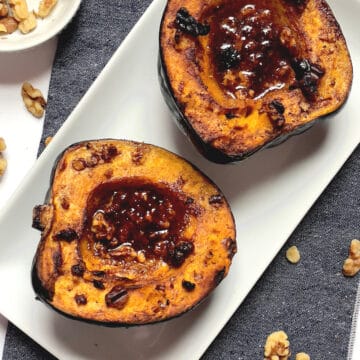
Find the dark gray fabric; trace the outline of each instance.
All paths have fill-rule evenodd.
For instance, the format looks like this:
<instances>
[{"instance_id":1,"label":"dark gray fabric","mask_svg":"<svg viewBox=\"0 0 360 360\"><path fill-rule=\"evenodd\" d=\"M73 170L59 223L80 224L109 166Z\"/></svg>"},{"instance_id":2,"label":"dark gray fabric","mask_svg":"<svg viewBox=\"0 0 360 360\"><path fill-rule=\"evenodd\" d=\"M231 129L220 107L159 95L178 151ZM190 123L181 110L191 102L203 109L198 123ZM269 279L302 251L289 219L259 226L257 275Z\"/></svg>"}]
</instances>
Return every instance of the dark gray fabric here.
<instances>
[{"instance_id":1,"label":"dark gray fabric","mask_svg":"<svg viewBox=\"0 0 360 360\"><path fill-rule=\"evenodd\" d=\"M263 358L263 345L268 334L279 329L285 330L290 337L294 355L298 351L308 352L313 360L339 360L346 359L354 302L359 277L348 280L341 275L342 262L346 258L349 242L352 238L359 237L360 181L360 148L358 148L308 214L242 305L205 354L202 359L230 359L259 360ZM93 0L84 0L77 16L60 37L49 92L49 99L41 150L46 137L55 133L101 70L127 33L151 1L147 0L105 0L101 2ZM4 359L51 359L52 357L15 327L10 324L5 343ZM298 246L302 254L302 260L297 266L289 265L284 256L287 247L294 244Z\"/></svg>"},{"instance_id":2,"label":"dark gray fabric","mask_svg":"<svg viewBox=\"0 0 360 360\"><path fill-rule=\"evenodd\" d=\"M346 164L312 208L247 298L205 354L203 360L224 358L244 360L262 359L264 342L268 334L279 329L286 331L291 341L292 353L304 351L311 355L312 360L346 360L354 305L359 277L345 278L341 273L343 261L348 255L348 247L351 239L360 237L359 217L360 213L360 147L358 147ZM300 263L296 266L289 264L285 258L285 252L290 245L297 245L301 252L302 258Z\"/></svg>"}]
</instances>

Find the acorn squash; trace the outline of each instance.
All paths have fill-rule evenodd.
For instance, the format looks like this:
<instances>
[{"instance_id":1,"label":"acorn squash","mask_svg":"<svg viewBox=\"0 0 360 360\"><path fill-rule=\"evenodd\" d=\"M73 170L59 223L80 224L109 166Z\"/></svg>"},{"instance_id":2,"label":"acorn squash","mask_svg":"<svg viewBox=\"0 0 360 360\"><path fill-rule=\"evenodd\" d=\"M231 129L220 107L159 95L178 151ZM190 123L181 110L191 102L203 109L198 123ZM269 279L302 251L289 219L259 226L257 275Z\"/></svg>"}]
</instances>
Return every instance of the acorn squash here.
<instances>
[{"instance_id":1,"label":"acorn squash","mask_svg":"<svg viewBox=\"0 0 360 360\"><path fill-rule=\"evenodd\" d=\"M203 174L182 158L161 148L147 144L120 140L98 140L78 143L67 148L56 163L51 181L51 187L46 204L34 207L33 227L42 231L41 238L34 260L32 272L32 283L38 298L63 314L77 319L111 326L145 324L165 320L179 315L191 309L212 291L228 273L232 258L236 251L235 226L229 205L220 190Z\"/></svg>"},{"instance_id":2,"label":"acorn squash","mask_svg":"<svg viewBox=\"0 0 360 360\"><path fill-rule=\"evenodd\" d=\"M315 120L340 108L348 96L352 80L352 64L345 40L339 25L325 0L210 0L168 0L161 23L160 38L159 72L162 91L165 99L181 127L204 156L215 162L222 163L242 160L260 149L278 144L292 135L298 134L313 125Z\"/></svg>"}]
</instances>

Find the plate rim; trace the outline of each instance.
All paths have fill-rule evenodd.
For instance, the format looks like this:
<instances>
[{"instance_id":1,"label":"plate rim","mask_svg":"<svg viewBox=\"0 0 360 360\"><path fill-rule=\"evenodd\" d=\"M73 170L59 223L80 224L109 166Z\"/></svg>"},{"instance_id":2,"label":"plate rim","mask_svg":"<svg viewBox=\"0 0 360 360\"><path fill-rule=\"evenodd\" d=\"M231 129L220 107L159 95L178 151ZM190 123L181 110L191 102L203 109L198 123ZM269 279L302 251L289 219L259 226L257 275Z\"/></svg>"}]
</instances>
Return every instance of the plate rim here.
<instances>
[{"instance_id":1,"label":"plate rim","mask_svg":"<svg viewBox=\"0 0 360 360\"><path fill-rule=\"evenodd\" d=\"M30 170L27 174L32 176L36 175L35 166L46 160L48 151L55 145L55 141L62 138L62 134L74 121L78 113L81 113L82 107L86 105L88 97L90 97L93 91L96 91L97 85L101 81L108 69L116 60L119 53L126 52L126 48L131 42L132 37L138 30L142 23L144 18L150 16L150 12L160 4L165 2L165 0L153 0L146 10L141 16L118 48L114 53L97 78L91 85L59 130L52 142L42 153ZM352 150L345 159L339 160L335 166L336 170L334 174L322 182L321 191L316 193L311 199L308 199L308 204L307 209L303 215L299 219L286 237L286 240L298 225L324 190L333 179L346 161L351 155L357 145L355 145ZM211 336L209 336L209 341L206 346L198 346L198 352L194 354L194 358L200 358L229 320L236 310L237 308L228 311L228 314L225 312L220 325L216 330L211 332ZM29 181L26 176L7 203L0 211L0 224L7 211L8 207L12 206L19 194ZM54 355L60 355L51 350L40 341L35 339L29 332L22 330L29 336ZM277 246L272 259L277 255L279 251L284 245L284 242L279 246ZM257 278L257 282L270 265L270 261ZM256 281L247 292L245 298L256 283ZM237 305L240 306L243 300ZM353 63L355 63L355 59L353 59ZM11 317L7 318L11 321ZM358 2L360 0L353 0Z\"/></svg>"}]
</instances>

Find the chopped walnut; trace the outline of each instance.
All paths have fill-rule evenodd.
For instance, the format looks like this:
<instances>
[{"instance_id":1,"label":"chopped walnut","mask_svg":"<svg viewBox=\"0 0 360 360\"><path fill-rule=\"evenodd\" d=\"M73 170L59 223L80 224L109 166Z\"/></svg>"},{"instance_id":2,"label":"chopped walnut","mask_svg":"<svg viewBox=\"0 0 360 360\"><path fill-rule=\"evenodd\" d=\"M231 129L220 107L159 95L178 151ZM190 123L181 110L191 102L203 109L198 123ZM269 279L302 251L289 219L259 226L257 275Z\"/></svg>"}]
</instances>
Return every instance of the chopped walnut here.
<instances>
[{"instance_id":1,"label":"chopped walnut","mask_svg":"<svg viewBox=\"0 0 360 360\"><path fill-rule=\"evenodd\" d=\"M0 152L2 152L6 150L6 145L5 141L1 136L0 139Z\"/></svg>"},{"instance_id":2,"label":"chopped walnut","mask_svg":"<svg viewBox=\"0 0 360 360\"><path fill-rule=\"evenodd\" d=\"M302 102L301 101L299 105L301 110L301 111L306 112L309 110L310 106L311 105L307 102L303 101Z\"/></svg>"},{"instance_id":3,"label":"chopped walnut","mask_svg":"<svg viewBox=\"0 0 360 360\"><path fill-rule=\"evenodd\" d=\"M104 214L101 212L97 212L93 217L91 228L92 233L94 233L96 238L99 239L110 241L112 239L115 230L112 224L106 221Z\"/></svg>"},{"instance_id":4,"label":"chopped walnut","mask_svg":"<svg viewBox=\"0 0 360 360\"><path fill-rule=\"evenodd\" d=\"M8 15L8 9L7 5L1 2L0 3L0 17L4 17Z\"/></svg>"},{"instance_id":5,"label":"chopped walnut","mask_svg":"<svg viewBox=\"0 0 360 360\"><path fill-rule=\"evenodd\" d=\"M290 356L290 351L289 347L290 345L287 334L283 331L278 331L271 334L267 337L266 343L264 349L264 356L265 356L264 360L288 360Z\"/></svg>"},{"instance_id":6,"label":"chopped walnut","mask_svg":"<svg viewBox=\"0 0 360 360\"><path fill-rule=\"evenodd\" d=\"M349 256L345 261L343 265L343 274L350 277L355 276L360 270L360 241L355 239L350 242L352 243L351 244L349 250Z\"/></svg>"},{"instance_id":7,"label":"chopped walnut","mask_svg":"<svg viewBox=\"0 0 360 360\"><path fill-rule=\"evenodd\" d=\"M5 158L0 154L0 177L3 176L7 167L7 162Z\"/></svg>"},{"instance_id":8,"label":"chopped walnut","mask_svg":"<svg viewBox=\"0 0 360 360\"><path fill-rule=\"evenodd\" d=\"M290 263L295 264L299 262L300 260L300 253L297 247L295 246L291 246L286 252L286 257L287 259Z\"/></svg>"},{"instance_id":9,"label":"chopped walnut","mask_svg":"<svg viewBox=\"0 0 360 360\"><path fill-rule=\"evenodd\" d=\"M12 17L9 16L1 19L0 20L0 33L10 34L17 30L18 26L18 22Z\"/></svg>"},{"instance_id":10,"label":"chopped walnut","mask_svg":"<svg viewBox=\"0 0 360 360\"><path fill-rule=\"evenodd\" d=\"M30 12L28 17L24 20L19 23L19 30L24 34L26 34L30 32L36 28L37 24L37 20L34 12Z\"/></svg>"},{"instance_id":11,"label":"chopped walnut","mask_svg":"<svg viewBox=\"0 0 360 360\"><path fill-rule=\"evenodd\" d=\"M5 151L6 147L6 145L4 139L0 137L0 178L4 174L7 167L7 162L5 158L3 157L2 152Z\"/></svg>"},{"instance_id":12,"label":"chopped walnut","mask_svg":"<svg viewBox=\"0 0 360 360\"><path fill-rule=\"evenodd\" d=\"M34 88L30 83L26 82L22 84L22 97L25 105L28 111L34 115L34 116L39 118L43 116L45 107L46 106L46 102L40 90Z\"/></svg>"},{"instance_id":13,"label":"chopped walnut","mask_svg":"<svg viewBox=\"0 0 360 360\"><path fill-rule=\"evenodd\" d=\"M46 138L45 141L45 146L48 146L51 141L52 141L53 137L51 136L50 136Z\"/></svg>"},{"instance_id":14,"label":"chopped walnut","mask_svg":"<svg viewBox=\"0 0 360 360\"><path fill-rule=\"evenodd\" d=\"M81 171L85 169L86 167L86 163L84 159L80 158L76 159L75 158L72 162L72 168L77 171Z\"/></svg>"},{"instance_id":15,"label":"chopped walnut","mask_svg":"<svg viewBox=\"0 0 360 360\"><path fill-rule=\"evenodd\" d=\"M47 17L51 12L57 3L57 0L41 0L37 14L38 17L43 18Z\"/></svg>"},{"instance_id":16,"label":"chopped walnut","mask_svg":"<svg viewBox=\"0 0 360 360\"><path fill-rule=\"evenodd\" d=\"M137 254L137 261L141 263L144 263L146 261L146 257L143 251L138 251Z\"/></svg>"},{"instance_id":17,"label":"chopped walnut","mask_svg":"<svg viewBox=\"0 0 360 360\"><path fill-rule=\"evenodd\" d=\"M28 8L26 0L9 0L9 3L11 7L13 15L16 20L20 22L27 19L29 15L29 13Z\"/></svg>"},{"instance_id":18,"label":"chopped walnut","mask_svg":"<svg viewBox=\"0 0 360 360\"><path fill-rule=\"evenodd\" d=\"M288 49L295 49L297 45L296 42L295 38L290 28L289 27L285 27L281 30L280 35L280 41L282 45Z\"/></svg>"},{"instance_id":19,"label":"chopped walnut","mask_svg":"<svg viewBox=\"0 0 360 360\"><path fill-rule=\"evenodd\" d=\"M310 356L307 354L303 352L299 353L297 353L296 356L295 360L310 360Z\"/></svg>"}]
</instances>

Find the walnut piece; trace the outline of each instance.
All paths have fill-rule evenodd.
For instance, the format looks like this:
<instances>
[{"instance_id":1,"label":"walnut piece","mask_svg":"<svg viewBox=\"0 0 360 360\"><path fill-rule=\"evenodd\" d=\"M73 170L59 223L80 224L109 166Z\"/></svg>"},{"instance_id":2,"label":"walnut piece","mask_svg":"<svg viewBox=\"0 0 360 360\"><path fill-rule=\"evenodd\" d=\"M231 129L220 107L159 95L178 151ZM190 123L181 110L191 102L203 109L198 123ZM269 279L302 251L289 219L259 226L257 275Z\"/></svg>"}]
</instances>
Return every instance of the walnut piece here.
<instances>
[{"instance_id":1,"label":"walnut piece","mask_svg":"<svg viewBox=\"0 0 360 360\"><path fill-rule=\"evenodd\" d=\"M57 3L57 0L41 0L37 14L38 17L43 18L47 17L51 12Z\"/></svg>"},{"instance_id":2,"label":"walnut piece","mask_svg":"<svg viewBox=\"0 0 360 360\"><path fill-rule=\"evenodd\" d=\"M0 137L0 178L4 174L7 167L7 162L5 158L3 157L2 152L5 151L6 147L5 141L4 139Z\"/></svg>"},{"instance_id":3,"label":"walnut piece","mask_svg":"<svg viewBox=\"0 0 360 360\"><path fill-rule=\"evenodd\" d=\"M13 17L9 16L1 19L0 20L0 33L4 33L9 34L13 33L18 27L18 23Z\"/></svg>"},{"instance_id":4,"label":"walnut piece","mask_svg":"<svg viewBox=\"0 0 360 360\"><path fill-rule=\"evenodd\" d=\"M0 154L0 177L3 176L7 167L7 162L5 158L4 158L2 154Z\"/></svg>"},{"instance_id":5,"label":"walnut piece","mask_svg":"<svg viewBox=\"0 0 360 360\"><path fill-rule=\"evenodd\" d=\"M4 17L8 15L8 8L6 4L4 2L0 1L0 17Z\"/></svg>"},{"instance_id":6,"label":"walnut piece","mask_svg":"<svg viewBox=\"0 0 360 360\"><path fill-rule=\"evenodd\" d=\"M12 9L13 15L16 20L20 22L27 19L29 15L29 13L28 8L26 0L9 0L9 3Z\"/></svg>"},{"instance_id":7,"label":"walnut piece","mask_svg":"<svg viewBox=\"0 0 360 360\"><path fill-rule=\"evenodd\" d=\"M303 352L299 353L297 353L295 359L296 360L311 360L309 355Z\"/></svg>"},{"instance_id":8,"label":"walnut piece","mask_svg":"<svg viewBox=\"0 0 360 360\"><path fill-rule=\"evenodd\" d=\"M26 34L30 32L36 28L37 24L37 20L34 12L30 12L28 17L24 20L19 23L19 30L24 34Z\"/></svg>"},{"instance_id":9,"label":"walnut piece","mask_svg":"<svg viewBox=\"0 0 360 360\"><path fill-rule=\"evenodd\" d=\"M288 49L295 49L297 45L296 42L294 35L289 27L284 27L281 31L279 36L281 44Z\"/></svg>"},{"instance_id":10,"label":"walnut piece","mask_svg":"<svg viewBox=\"0 0 360 360\"><path fill-rule=\"evenodd\" d=\"M355 239L350 242L352 243L351 244L349 250L349 257L344 261L343 268L343 274L350 277L355 276L360 270L360 241L356 239Z\"/></svg>"},{"instance_id":11,"label":"walnut piece","mask_svg":"<svg viewBox=\"0 0 360 360\"><path fill-rule=\"evenodd\" d=\"M45 141L45 146L48 146L51 141L52 141L53 137L51 136L50 136L46 138Z\"/></svg>"},{"instance_id":12,"label":"walnut piece","mask_svg":"<svg viewBox=\"0 0 360 360\"><path fill-rule=\"evenodd\" d=\"M2 152L6 150L6 145L5 141L1 136L0 139L0 152Z\"/></svg>"},{"instance_id":13,"label":"walnut piece","mask_svg":"<svg viewBox=\"0 0 360 360\"><path fill-rule=\"evenodd\" d=\"M289 262L293 264L295 264L299 262L301 257L300 258L300 253L297 247L295 246L291 246L286 252L286 257Z\"/></svg>"},{"instance_id":14,"label":"walnut piece","mask_svg":"<svg viewBox=\"0 0 360 360\"><path fill-rule=\"evenodd\" d=\"M288 360L291 354L289 349L290 345L287 334L283 331L277 331L270 334L267 338L264 349L264 356L265 356L264 360Z\"/></svg>"},{"instance_id":15,"label":"walnut piece","mask_svg":"<svg viewBox=\"0 0 360 360\"><path fill-rule=\"evenodd\" d=\"M22 97L25 105L28 111L34 115L34 116L39 118L43 116L46 104L46 102L40 90L34 88L30 83L26 82L22 84Z\"/></svg>"}]
</instances>

